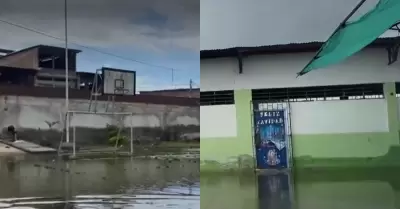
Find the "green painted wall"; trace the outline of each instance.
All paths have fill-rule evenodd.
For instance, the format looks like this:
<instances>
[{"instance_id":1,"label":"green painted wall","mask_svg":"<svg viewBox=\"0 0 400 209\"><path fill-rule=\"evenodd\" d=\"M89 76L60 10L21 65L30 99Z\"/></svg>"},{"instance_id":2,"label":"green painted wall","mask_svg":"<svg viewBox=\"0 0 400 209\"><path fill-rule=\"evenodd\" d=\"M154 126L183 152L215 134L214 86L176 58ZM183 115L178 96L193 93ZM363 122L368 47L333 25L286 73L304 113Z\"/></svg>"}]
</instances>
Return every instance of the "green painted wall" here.
<instances>
[{"instance_id":1,"label":"green painted wall","mask_svg":"<svg viewBox=\"0 0 400 209\"><path fill-rule=\"evenodd\" d=\"M398 104L396 96L396 87L395 83L385 83L384 86L385 99L387 103L388 116L389 124L389 130L393 138L395 138L399 139L399 134L400 126L398 114Z\"/></svg>"},{"instance_id":2,"label":"green painted wall","mask_svg":"<svg viewBox=\"0 0 400 209\"><path fill-rule=\"evenodd\" d=\"M296 135L292 136L292 140L294 163L294 167L324 167L347 166L400 166L400 151L399 138L400 124L398 116L398 107L394 83L384 83L385 98L387 103L389 132L375 133L327 134L301 135ZM237 90L235 93L235 100L237 123L237 137L227 138L201 138L201 171L231 170L241 168L254 168L252 129L252 117L251 90Z\"/></svg>"},{"instance_id":3,"label":"green painted wall","mask_svg":"<svg viewBox=\"0 0 400 209\"><path fill-rule=\"evenodd\" d=\"M205 139L201 138L200 147L201 145L201 171L212 171L221 169L226 170L241 168L253 168L254 166L252 131L252 117L251 110L252 112L251 97L251 90L237 90L234 94L236 110L237 126L237 137L227 138L207 138Z\"/></svg>"}]
</instances>

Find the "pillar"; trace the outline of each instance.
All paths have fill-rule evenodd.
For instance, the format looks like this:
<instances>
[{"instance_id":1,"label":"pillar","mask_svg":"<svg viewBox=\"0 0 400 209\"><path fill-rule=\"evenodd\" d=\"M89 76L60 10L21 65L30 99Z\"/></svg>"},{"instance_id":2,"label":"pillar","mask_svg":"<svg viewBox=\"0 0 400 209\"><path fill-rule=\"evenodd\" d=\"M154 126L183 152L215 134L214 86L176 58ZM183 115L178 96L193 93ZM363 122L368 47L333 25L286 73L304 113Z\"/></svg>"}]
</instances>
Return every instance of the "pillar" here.
<instances>
[{"instance_id":1,"label":"pillar","mask_svg":"<svg viewBox=\"0 0 400 209\"><path fill-rule=\"evenodd\" d=\"M236 148L238 149L238 153L240 153L240 157L243 164L242 166L249 166L254 167L254 161L252 130L252 107L251 100L252 102L251 90L244 89L242 90L235 90L234 95L236 111L237 127L237 144ZM241 157L244 157L243 160Z\"/></svg>"},{"instance_id":2,"label":"pillar","mask_svg":"<svg viewBox=\"0 0 400 209\"><path fill-rule=\"evenodd\" d=\"M388 119L389 131L391 134L391 136L395 138L399 143L399 135L400 125L398 113L399 113L397 101L396 92L396 87L395 83L384 83L384 93L387 106L388 115Z\"/></svg>"}]
</instances>

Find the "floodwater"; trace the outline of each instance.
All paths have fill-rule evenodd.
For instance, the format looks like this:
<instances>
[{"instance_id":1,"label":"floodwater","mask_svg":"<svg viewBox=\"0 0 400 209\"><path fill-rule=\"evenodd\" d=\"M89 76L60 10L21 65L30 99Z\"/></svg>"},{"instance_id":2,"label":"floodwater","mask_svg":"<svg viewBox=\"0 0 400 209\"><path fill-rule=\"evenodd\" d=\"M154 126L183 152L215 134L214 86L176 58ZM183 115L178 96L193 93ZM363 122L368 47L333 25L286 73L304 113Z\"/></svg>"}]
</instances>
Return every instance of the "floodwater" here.
<instances>
[{"instance_id":1,"label":"floodwater","mask_svg":"<svg viewBox=\"0 0 400 209\"><path fill-rule=\"evenodd\" d=\"M0 209L26 208L47 209L56 208L97 209L110 209L114 208L123 209L140 209L159 208L182 209L200 209L199 168L198 160L183 160L135 159L131 158L78 160L69 162L47 157L21 156L19 157L0 158Z\"/></svg>"},{"instance_id":2,"label":"floodwater","mask_svg":"<svg viewBox=\"0 0 400 209\"><path fill-rule=\"evenodd\" d=\"M223 175L219 174L209 175L201 174L201 208L208 209L400 209L400 169L384 168L376 168L374 169L352 169L310 170L303 170L290 173L270 174L260 174L256 175L252 173L236 175Z\"/></svg>"}]
</instances>

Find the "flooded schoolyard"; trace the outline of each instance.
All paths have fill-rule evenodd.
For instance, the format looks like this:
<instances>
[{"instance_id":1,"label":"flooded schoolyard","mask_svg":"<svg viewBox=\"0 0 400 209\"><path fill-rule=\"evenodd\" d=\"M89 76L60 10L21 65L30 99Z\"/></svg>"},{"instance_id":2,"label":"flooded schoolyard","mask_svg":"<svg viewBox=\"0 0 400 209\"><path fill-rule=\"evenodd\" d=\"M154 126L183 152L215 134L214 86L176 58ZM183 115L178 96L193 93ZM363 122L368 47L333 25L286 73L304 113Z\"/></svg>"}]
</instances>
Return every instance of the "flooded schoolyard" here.
<instances>
[{"instance_id":1,"label":"flooded schoolyard","mask_svg":"<svg viewBox=\"0 0 400 209\"><path fill-rule=\"evenodd\" d=\"M341 169L319 170L303 170L290 173L261 174L257 175L253 173L241 174L201 174L201 208L208 209L396 209L400 208L400 169L386 168L376 168L372 169Z\"/></svg>"},{"instance_id":2,"label":"flooded schoolyard","mask_svg":"<svg viewBox=\"0 0 400 209\"><path fill-rule=\"evenodd\" d=\"M0 208L35 208L39 209L46 208L98 208L102 209L115 208L133 208L137 209L160 208L187 209L200 209L199 162L195 159L181 159L175 158L171 159L129 158L87 159L83 159L72 161L67 161L53 157L41 157L26 155L6 157L0 157Z\"/></svg>"}]
</instances>

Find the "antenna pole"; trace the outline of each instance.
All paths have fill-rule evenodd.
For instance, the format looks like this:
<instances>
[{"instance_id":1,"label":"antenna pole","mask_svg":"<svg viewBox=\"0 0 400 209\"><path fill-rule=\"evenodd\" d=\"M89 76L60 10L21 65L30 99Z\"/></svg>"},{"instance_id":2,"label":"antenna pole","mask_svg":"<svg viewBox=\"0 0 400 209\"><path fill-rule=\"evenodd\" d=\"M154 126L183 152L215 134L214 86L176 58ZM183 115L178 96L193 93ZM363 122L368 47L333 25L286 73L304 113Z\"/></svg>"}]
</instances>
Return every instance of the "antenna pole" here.
<instances>
[{"instance_id":1,"label":"antenna pole","mask_svg":"<svg viewBox=\"0 0 400 209\"><path fill-rule=\"evenodd\" d=\"M173 88L175 88L174 81L174 70L175 69L171 68L171 80Z\"/></svg>"},{"instance_id":2,"label":"antenna pole","mask_svg":"<svg viewBox=\"0 0 400 209\"><path fill-rule=\"evenodd\" d=\"M190 87L189 94L191 98L192 96L192 87L193 89L192 85L193 87L193 82L191 78L190 81Z\"/></svg>"}]
</instances>

